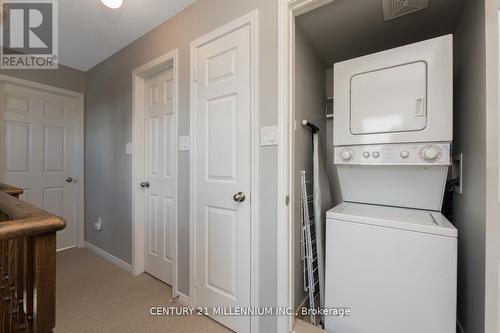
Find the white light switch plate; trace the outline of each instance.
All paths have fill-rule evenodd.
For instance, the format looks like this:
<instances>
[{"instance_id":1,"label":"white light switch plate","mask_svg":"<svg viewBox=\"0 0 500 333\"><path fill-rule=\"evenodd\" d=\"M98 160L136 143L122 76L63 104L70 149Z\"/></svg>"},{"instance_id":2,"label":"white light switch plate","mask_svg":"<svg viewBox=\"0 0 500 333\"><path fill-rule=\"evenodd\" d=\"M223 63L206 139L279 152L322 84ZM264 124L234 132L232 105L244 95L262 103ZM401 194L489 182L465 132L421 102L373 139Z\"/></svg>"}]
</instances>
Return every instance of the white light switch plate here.
<instances>
[{"instance_id":1,"label":"white light switch plate","mask_svg":"<svg viewBox=\"0 0 500 333\"><path fill-rule=\"evenodd\" d=\"M189 151L190 149L190 137L188 136L180 136L178 145L179 147L179 151Z\"/></svg>"},{"instance_id":2,"label":"white light switch plate","mask_svg":"<svg viewBox=\"0 0 500 333\"><path fill-rule=\"evenodd\" d=\"M133 144L131 142L127 142L129 143L126 143L126 154L133 154Z\"/></svg>"},{"instance_id":3,"label":"white light switch plate","mask_svg":"<svg viewBox=\"0 0 500 333\"><path fill-rule=\"evenodd\" d=\"M270 126L266 127L262 127L261 130L261 146L274 146L278 144L278 127L276 126Z\"/></svg>"}]
</instances>

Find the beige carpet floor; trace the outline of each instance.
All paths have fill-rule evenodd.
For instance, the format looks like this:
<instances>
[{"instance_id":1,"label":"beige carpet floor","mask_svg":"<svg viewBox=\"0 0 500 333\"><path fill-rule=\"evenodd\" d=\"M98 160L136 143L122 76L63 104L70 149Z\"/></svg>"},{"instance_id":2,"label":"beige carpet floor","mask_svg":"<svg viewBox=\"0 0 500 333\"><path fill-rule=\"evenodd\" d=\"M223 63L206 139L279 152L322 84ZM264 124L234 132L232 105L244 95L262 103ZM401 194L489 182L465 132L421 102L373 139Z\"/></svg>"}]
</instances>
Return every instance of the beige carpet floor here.
<instances>
[{"instance_id":1,"label":"beige carpet floor","mask_svg":"<svg viewBox=\"0 0 500 333\"><path fill-rule=\"evenodd\" d=\"M328 332L318 327L314 326L307 322L300 319L296 319L294 325L292 333L326 333Z\"/></svg>"},{"instance_id":2,"label":"beige carpet floor","mask_svg":"<svg viewBox=\"0 0 500 333\"><path fill-rule=\"evenodd\" d=\"M170 306L171 288L167 285L146 274L135 277L98 256L86 249L71 249L58 253L57 259L57 316L55 333L193 333L202 332L219 333L231 331L206 316L169 316L155 317L148 314L151 306Z\"/></svg>"}]
</instances>

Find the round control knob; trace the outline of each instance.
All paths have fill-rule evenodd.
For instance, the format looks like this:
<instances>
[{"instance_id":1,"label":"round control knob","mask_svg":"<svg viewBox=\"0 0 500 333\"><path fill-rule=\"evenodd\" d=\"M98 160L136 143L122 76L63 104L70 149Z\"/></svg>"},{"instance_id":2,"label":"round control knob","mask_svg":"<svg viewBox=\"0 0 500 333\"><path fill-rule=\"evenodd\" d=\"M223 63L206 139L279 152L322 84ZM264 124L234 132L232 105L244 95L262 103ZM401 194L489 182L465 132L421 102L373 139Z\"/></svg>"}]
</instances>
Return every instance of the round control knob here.
<instances>
[{"instance_id":1,"label":"round control knob","mask_svg":"<svg viewBox=\"0 0 500 333\"><path fill-rule=\"evenodd\" d=\"M346 161L350 160L353 156L353 154L351 150L347 149L341 152L341 156L342 160Z\"/></svg>"},{"instance_id":2,"label":"round control knob","mask_svg":"<svg viewBox=\"0 0 500 333\"><path fill-rule=\"evenodd\" d=\"M370 157L370 153L366 151L364 152L363 153L363 157L365 158L369 158Z\"/></svg>"},{"instance_id":3,"label":"round control knob","mask_svg":"<svg viewBox=\"0 0 500 333\"><path fill-rule=\"evenodd\" d=\"M408 151L402 151L400 154L401 157L405 159L409 157L409 155L410 155Z\"/></svg>"},{"instance_id":4,"label":"round control knob","mask_svg":"<svg viewBox=\"0 0 500 333\"><path fill-rule=\"evenodd\" d=\"M372 153L372 156L375 158L379 158L380 157L380 153L376 151Z\"/></svg>"},{"instance_id":5,"label":"round control knob","mask_svg":"<svg viewBox=\"0 0 500 333\"><path fill-rule=\"evenodd\" d=\"M422 154L423 159L428 161L432 161L438 159L440 155L440 150L439 148L434 146L430 146L423 149Z\"/></svg>"}]
</instances>

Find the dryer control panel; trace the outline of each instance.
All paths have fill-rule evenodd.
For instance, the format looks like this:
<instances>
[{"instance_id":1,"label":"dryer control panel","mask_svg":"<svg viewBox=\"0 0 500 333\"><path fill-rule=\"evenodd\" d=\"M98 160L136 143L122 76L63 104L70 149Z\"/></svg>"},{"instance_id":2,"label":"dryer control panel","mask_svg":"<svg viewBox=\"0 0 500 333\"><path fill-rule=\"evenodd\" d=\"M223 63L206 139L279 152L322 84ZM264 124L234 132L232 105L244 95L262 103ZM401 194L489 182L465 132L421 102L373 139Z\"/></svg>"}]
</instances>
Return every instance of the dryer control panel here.
<instances>
[{"instance_id":1,"label":"dryer control panel","mask_svg":"<svg viewBox=\"0 0 500 333\"><path fill-rule=\"evenodd\" d=\"M421 143L399 144L369 145L343 146L339 146L335 147L335 156L334 160L335 164L350 165L451 165L451 144L448 142L440 142L438 143Z\"/></svg>"}]
</instances>

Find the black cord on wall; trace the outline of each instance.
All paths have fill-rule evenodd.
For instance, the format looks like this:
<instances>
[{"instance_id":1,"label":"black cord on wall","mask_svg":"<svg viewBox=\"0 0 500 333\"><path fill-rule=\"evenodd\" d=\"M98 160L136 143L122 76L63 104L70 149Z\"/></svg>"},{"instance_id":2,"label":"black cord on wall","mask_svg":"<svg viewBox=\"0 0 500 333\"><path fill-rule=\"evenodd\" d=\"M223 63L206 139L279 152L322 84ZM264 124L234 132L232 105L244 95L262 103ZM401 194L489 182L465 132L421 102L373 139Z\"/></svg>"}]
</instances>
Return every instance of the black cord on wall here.
<instances>
[{"instance_id":1,"label":"black cord on wall","mask_svg":"<svg viewBox=\"0 0 500 333\"><path fill-rule=\"evenodd\" d=\"M442 214L453 224L454 224L453 201L454 192L454 188L458 185L459 185L459 179L457 178L455 179L449 180L446 184L444 197L443 201Z\"/></svg>"}]
</instances>

